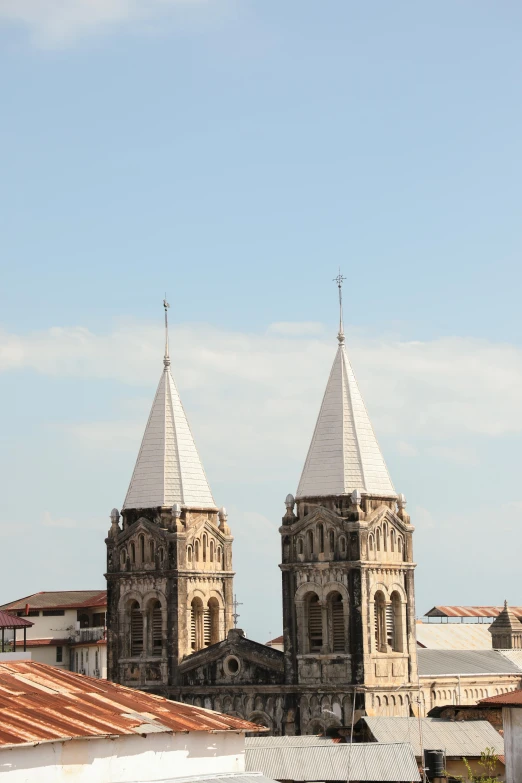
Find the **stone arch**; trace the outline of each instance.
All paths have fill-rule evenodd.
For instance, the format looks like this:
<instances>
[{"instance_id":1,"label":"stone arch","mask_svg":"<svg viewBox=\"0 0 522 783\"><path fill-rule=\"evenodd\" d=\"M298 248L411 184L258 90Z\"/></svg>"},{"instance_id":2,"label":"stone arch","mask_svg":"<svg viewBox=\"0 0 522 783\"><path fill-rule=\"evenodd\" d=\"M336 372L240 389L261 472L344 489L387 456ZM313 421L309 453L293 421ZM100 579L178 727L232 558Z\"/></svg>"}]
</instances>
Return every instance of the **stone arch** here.
<instances>
[{"instance_id":1,"label":"stone arch","mask_svg":"<svg viewBox=\"0 0 522 783\"><path fill-rule=\"evenodd\" d=\"M257 710L251 713L250 713L247 719L248 721L257 725L263 726L273 731L274 729L274 724L272 718L265 712L261 710Z\"/></svg>"}]
</instances>

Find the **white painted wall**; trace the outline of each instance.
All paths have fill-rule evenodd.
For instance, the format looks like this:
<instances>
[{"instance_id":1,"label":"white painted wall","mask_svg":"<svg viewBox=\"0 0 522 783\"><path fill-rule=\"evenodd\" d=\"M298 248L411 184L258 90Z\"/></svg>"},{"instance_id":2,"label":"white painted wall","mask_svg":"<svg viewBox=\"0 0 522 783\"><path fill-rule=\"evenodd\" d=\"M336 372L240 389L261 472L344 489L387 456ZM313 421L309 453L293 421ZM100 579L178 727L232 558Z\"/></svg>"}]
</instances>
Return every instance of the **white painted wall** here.
<instances>
[{"instance_id":1,"label":"white painted wall","mask_svg":"<svg viewBox=\"0 0 522 783\"><path fill-rule=\"evenodd\" d=\"M506 783L520 783L522 780L522 708L510 707L503 707L502 713L503 715L504 740L506 767Z\"/></svg>"},{"instance_id":2,"label":"white painted wall","mask_svg":"<svg viewBox=\"0 0 522 783\"><path fill-rule=\"evenodd\" d=\"M153 733L144 738L137 735L121 737L116 739L74 740L67 742L53 742L19 748L0 750L0 780L4 783L99 783L120 783L151 782L174 777L204 775L233 772L243 772L245 767L244 735L231 732L212 734L205 732L191 732L186 734Z\"/></svg>"},{"instance_id":3,"label":"white painted wall","mask_svg":"<svg viewBox=\"0 0 522 783\"><path fill-rule=\"evenodd\" d=\"M106 679L107 675L107 644L105 644L76 645L70 648L70 655L72 656L71 665L71 670L79 673L83 673L88 676ZM98 653L98 669L96 666L96 653ZM97 670L100 674L95 674Z\"/></svg>"}]
</instances>

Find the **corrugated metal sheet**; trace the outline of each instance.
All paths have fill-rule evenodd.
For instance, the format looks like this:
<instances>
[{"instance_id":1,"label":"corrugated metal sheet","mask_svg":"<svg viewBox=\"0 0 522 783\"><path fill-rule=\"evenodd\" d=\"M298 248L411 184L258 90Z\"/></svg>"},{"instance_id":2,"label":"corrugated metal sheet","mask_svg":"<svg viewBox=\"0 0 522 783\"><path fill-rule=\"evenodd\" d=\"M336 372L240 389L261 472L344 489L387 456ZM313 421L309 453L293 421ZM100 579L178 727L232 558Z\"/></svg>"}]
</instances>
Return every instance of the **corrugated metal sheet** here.
<instances>
[{"instance_id":1,"label":"corrugated metal sheet","mask_svg":"<svg viewBox=\"0 0 522 783\"><path fill-rule=\"evenodd\" d=\"M0 746L74 738L113 735L147 734L158 730L175 732L198 731L265 731L249 722L201 708L179 703L102 680L87 677L34 661L0 662Z\"/></svg>"},{"instance_id":2,"label":"corrugated metal sheet","mask_svg":"<svg viewBox=\"0 0 522 783\"><path fill-rule=\"evenodd\" d=\"M444 750L449 757L479 757L486 748L491 747L498 754L504 754L504 746L503 739L488 721L484 720L476 721L453 721L436 718L421 718L423 745L424 749ZM377 742L410 742L416 756L420 757L421 753L419 719L402 717L362 717Z\"/></svg>"},{"instance_id":3,"label":"corrugated metal sheet","mask_svg":"<svg viewBox=\"0 0 522 783\"><path fill-rule=\"evenodd\" d=\"M488 674L518 674L522 675L522 669L514 662L495 650L434 650L418 648L417 652L419 676L457 675Z\"/></svg>"},{"instance_id":4,"label":"corrugated metal sheet","mask_svg":"<svg viewBox=\"0 0 522 783\"><path fill-rule=\"evenodd\" d=\"M504 608L503 606L499 607L491 606L435 606L424 615L428 617L493 617L497 617ZM522 607L509 607L517 617L522 617Z\"/></svg>"},{"instance_id":5,"label":"corrugated metal sheet","mask_svg":"<svg viewBox=\"0 0 522 783\"><path fill-rule=\"evenodd\" d=\"M259 773L259 774L253 773L236 773L224 774L220 776L212 776L208 777L202 776L163 779L159 781L154 781L154 783L277 783ZM149 781L141 781L141 783L149 783Z\"/></svg>"},{"instance_id":6,"label":"corrugated metal sheet","mask_svg":"<svg viewBox=\"0 0 522 783\"><path fill-rule=\"evenodd\" d=\"M492 650L492 638L487 624L477 623L428 623L416 622L416 636L418 646L429 649L487 650Z\"/></svg>"},{"instance_id":7,"label":"corrugated metal sheet","mask_svg":"<svg viewBox=\"0 0 522 783\"><path fill-rule=\"evenodd\" d=\"M522 670L522 650L499 650L500 654L501 654L516 665Z\"/></svg>"},{"instance_id":8,"label":"corrugated metal sheet","mask_svg":"<svg viewBox=\"0 0 522 783\"><path fill-rule=\"evenodd\" d=\"M0 611L0 628L9 629L27 628L33 626L34 623L24 618L15 616L8 613L4 611Z\"/></svg>"},{"instance_id":9,"label":"corrugated metal sheet","mask_svg":"<svg viewBox=\"0 0 522 783\"><path fill-rule=\"evenodd\" d=\"M357 781L390 782L420 781L420 776L411 745L407 743L396 743L388 744L380 743L334 744L323 743L306 746L246 747L246 771L261 771L264 775L280 780L313 781L335 781L346 780L349 772L351 780Z\"/></svg>"},{"instance_id":10,"label":"corrugated metal sheet","mask_svg":"<svg viewBox=\"0 0 522 783\"><path fill-rule=\"evenodd\" d=\"M481 704L505 706L522 707L522 690L518 690L484 699L477 703Z\"/></svg>"},{"instance_id":11,"label":"corrugated metal sheet","mask_svg":"<svg viewBox=\"0 0 522 783\"><path fill-rule=\"evenodd\" d=\"M9 603L0 607L1 610L18 611L25 610L27 603L31 609L54 609L85 608L97 606L105 606L107 602L107 592L104 590L84 590L82 591L42 591Z\"/></svg>"},{"instance_id":12,"label":"corrugated metal sheet","mask_svg":"<svg viewBox=\"0 0 522 783\"><path fill-rule=\"evenodd\" d=\"M283 737L272 736L246 737L246 747L298 747L312 745L319 745L323 743L333 745L335 741L330 737L325 737L314 735L301 735L299 736L281 736Z\"/></svg>"}]
</instances>

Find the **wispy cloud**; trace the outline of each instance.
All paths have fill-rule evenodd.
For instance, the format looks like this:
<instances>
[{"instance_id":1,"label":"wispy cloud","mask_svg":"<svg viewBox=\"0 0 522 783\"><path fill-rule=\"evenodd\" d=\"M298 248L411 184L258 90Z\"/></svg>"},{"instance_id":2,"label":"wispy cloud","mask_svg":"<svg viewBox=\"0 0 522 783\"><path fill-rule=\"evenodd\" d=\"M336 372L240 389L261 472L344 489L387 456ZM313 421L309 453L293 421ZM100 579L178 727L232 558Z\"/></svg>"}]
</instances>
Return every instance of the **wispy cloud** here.
<instances>
[{"instance_id":1,"label":"wispy cloud","mask_svg":"<svg viewBox=\"0 0 522 783\"><path fill-rule=\"evenodd\" d=\"M203 2L200 0L65 0L0 0L0 21L22 24L29 30L35 41L48 46L58 46L68 44L82 36L103 30L111 26L163 16L175 4Z\"/></svg>"},{"instance_id":2,"label":"wispy cloud","mask_svg":"<svg viewBox=\"0 0 522 783\"><path fill-rule=\"evenodd\" d=\"M51 527L72 528L77 527L77 521L70 518L62 517L56 517L52 515L49 511L45 511L43 517L43 525L46 526Z\"/></svg>"}]
</instances>

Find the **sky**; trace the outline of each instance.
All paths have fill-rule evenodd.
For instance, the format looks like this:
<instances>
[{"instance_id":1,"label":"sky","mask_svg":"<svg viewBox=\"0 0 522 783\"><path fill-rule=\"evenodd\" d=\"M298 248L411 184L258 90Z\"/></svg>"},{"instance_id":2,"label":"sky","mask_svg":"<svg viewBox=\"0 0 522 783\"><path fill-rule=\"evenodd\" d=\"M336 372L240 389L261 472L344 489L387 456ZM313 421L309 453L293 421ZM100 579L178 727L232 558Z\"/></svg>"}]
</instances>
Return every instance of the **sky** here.
<instances>
[{"instance_id":1,"label":"sky","mask_svg":"<svg viewBox=\"0 0 522 783\"><path fill-rule=\"evenodd\" d=\"M337 314L335 275L343 271L347 348L395 487L406 496L415 531L416 611L420 617L434 604L521 604L519 570L522 521L522 378L521 257L522 5L513 1L466 0L436 3L335 0L325 3L291 0L0 0L0 470L0 604L42 590L104 588L105 541L111 509L122 505L162 366L162 301L165 291L170 302L172 368L216 502L227 507L234 543L235 586L244 630L261 642L281 633L280 527L285 495L296 490L336 347Z\"/></svg>"}]
</instances>

